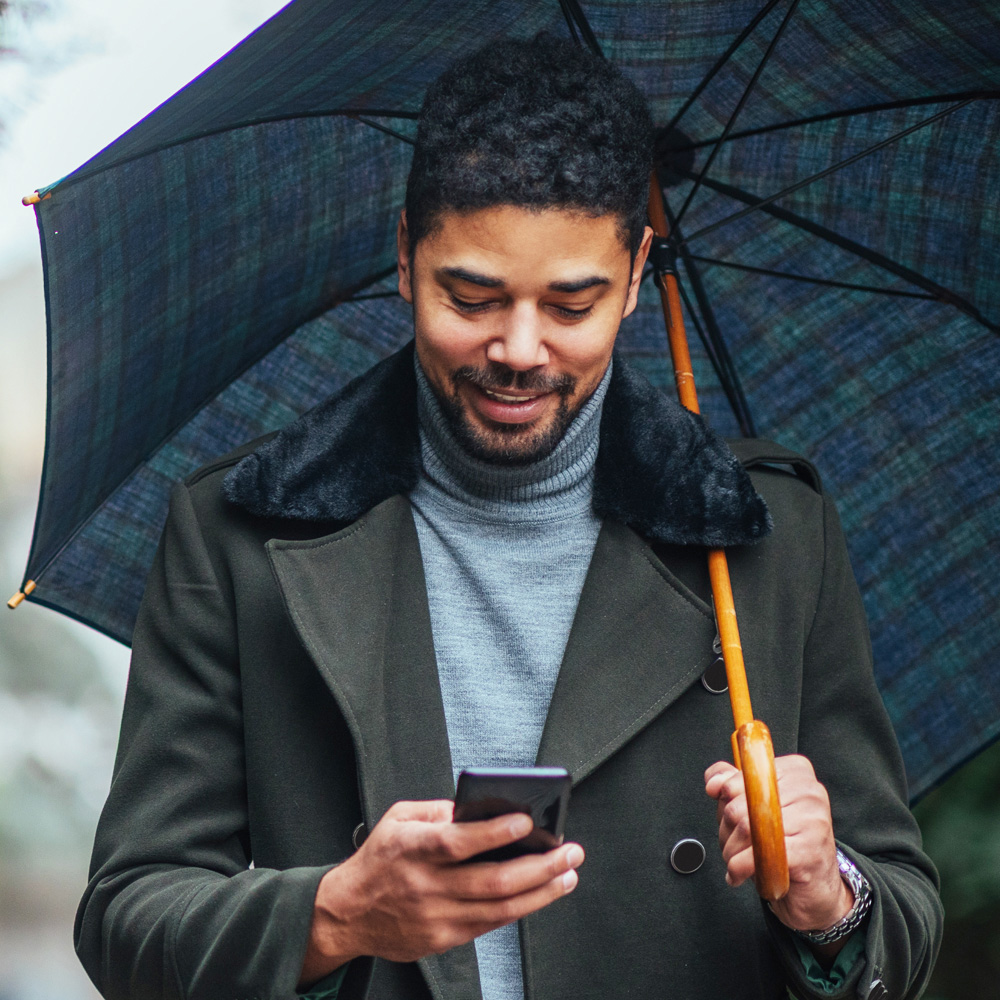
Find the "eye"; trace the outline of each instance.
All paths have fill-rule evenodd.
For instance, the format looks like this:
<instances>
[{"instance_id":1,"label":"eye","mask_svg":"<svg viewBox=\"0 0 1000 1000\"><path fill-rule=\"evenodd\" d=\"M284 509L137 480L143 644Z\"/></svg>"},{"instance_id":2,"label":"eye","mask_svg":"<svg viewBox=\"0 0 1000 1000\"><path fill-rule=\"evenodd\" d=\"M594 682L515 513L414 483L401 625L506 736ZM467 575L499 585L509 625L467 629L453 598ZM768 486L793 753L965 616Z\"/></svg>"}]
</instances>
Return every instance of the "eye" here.
<instances>
[{"instance_id":1,"label":"eye","mask_svg":"<svg viewBox=\"0 0 1000 1000\"><path fill-rule=\"evenodd\" d=\"M472 313L482 312L493 304L492 301L469 302L452 295L450 297L452 302L461 312Z\"/></svg>"},{"instance_id":2,"label":"eye","mask_svg":"<svg viewBox=\"0 0 1000 1000\"><path fill-rule=\"evenodd\" d=\"M580 309L573 309L561 306L553 306L554 311L561 316L568 319L581 319L590 314L593 310L593 305Z\"/></svg>"}]
</instances>

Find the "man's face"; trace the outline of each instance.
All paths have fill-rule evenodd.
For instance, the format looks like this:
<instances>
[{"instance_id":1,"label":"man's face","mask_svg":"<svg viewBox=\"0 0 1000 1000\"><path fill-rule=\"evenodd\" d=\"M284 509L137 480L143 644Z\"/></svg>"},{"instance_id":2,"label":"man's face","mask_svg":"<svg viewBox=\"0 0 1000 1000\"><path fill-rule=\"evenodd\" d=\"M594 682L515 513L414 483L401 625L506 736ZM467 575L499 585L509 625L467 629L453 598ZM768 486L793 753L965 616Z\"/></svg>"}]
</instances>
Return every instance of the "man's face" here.
<instances>
[{"instance_id":1,"label":"man's face","mask_svg":"<svg viewBox=\"0 0 1000 1000\"><path fill-rule=\"evenodd\" d=\"M399 225L399 291L413 306L418 358L457 436L472 454L491 462L523 464L548 455L561 438L570 422L601 381L609 362L619 324L635 307L639 281L652 234L649 228L633 266L620 234L617 215L591 217L579 211L556 209L534 211L519 207L501 206L464 213L446 212L439 227L410 254L404 214Z\"/></svg>"}]
</instances>

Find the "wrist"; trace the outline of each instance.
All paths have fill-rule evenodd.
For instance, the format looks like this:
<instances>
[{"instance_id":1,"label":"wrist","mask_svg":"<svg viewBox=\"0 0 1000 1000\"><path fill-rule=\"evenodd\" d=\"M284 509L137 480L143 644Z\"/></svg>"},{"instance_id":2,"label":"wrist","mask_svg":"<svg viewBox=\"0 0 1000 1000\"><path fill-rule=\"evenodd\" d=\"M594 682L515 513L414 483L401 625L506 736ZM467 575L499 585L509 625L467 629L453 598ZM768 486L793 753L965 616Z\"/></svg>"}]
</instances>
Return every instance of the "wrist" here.
<instances>
[{"instance_id":1,"label":"wrist","mask_svg":"<svg viewBox=\"0 0 1000 1000\"><path fill-rule=\"evenodd\" d=\"M836 853L839 874L846 894L851 900L849 907L833 922L818 922L814 927L805 929L791 928L815 947L823 947L844 941L863 923L866 918L871 905L871 887L864 875L851 860L838 848Z\"/></svg>"},{"instance_id":2,"label":"wrist","mask_svg":"<svg viewBox=\"0 0 1000 1000\"><path fill-rule=\"evenodd\" d=\"M345 888L345 877L347 873L342 865L330 869L320 881L314 903L310 933L299 982L300 989L323 978L343 965L365 953L359 944L356 928L349 912L350 893Z\"/></svg>"},{"instance_id":3,"label":"wrist","mask_svg":"<svg viewBox=\"0 0 1000 1000\"><path fill-rule=\"evenodd\" d=\"M793 884L792 891L782 899L768 907L778 920L788 929L799 934L826 930L845 918L854 908L856 900L853 884L842 873L841 860L857 871L843 853L835 849L829 867L822 876L800 884Z\"/></svg>"}]
</instances>

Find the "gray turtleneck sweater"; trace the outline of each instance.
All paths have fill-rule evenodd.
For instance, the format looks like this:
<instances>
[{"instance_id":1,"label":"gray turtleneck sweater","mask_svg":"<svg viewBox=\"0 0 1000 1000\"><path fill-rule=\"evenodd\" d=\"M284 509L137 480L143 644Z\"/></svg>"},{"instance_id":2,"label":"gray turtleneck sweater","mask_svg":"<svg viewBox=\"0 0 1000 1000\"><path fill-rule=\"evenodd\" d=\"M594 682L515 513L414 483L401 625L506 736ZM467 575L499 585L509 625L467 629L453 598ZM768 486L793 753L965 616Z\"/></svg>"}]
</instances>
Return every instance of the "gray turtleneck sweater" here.
<instances>
[{"instance_id":1,"label":"gray turtleneck sweater","mask_svg":"<svg viewBox=\"0 0 1000 1000\"><path fill-rule=\"evenodd\" d=\"M423 472L410 496L427 586L431 624L454 774L469 766L533 766L569 633L601 524L592 509L593 480L602 407L611 368L550 456L527 466L497 466L470 457L454 437L425 376L417 362L418 404ZM516 923L475 939L484 1000L523 1000L519 941Z\"/></svg>"}]
</instances>

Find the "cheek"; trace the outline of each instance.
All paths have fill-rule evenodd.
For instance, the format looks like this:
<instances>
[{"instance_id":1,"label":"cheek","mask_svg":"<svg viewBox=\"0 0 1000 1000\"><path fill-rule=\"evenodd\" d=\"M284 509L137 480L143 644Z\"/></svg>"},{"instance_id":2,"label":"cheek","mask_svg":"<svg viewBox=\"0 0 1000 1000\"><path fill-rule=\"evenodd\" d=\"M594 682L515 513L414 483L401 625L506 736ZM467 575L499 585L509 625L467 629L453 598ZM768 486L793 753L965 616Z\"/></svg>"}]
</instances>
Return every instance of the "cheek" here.
<instances>
[{"instance_id":1,"label":"cheek","mask_svg":"<svg viewBox=\"0 0 1000 1000\"><path fill-rule=\"evenodd\" d=\"M575 331L582 336L564 338L555 351L553 360L565 371L577 377L582 388L592 388L599 382L604 373L611 358L614 338L608 338L602 334L590 337L583 335L584 331Z\"/></svg>"},{"instance_id":2,"label":"cheek","mask_svg":"<svg viewBox=\"0 0 1000 1000\"><path fill-rule=\"evenodd\" d=\"M466 324L452 314L440 312L415 323L417 354L424 370L441 389L450 383L452 373L459 368L470 365L480 367L484 362L485 345L481 344L479 338L470 335Z\"/></svg>"},{"instance_id":3,"label":"cheek","mask_svg":"<svg viewBox=\"0 0 1000 1000\"><path fill-rule=\"evenodd\" d=\"M433 356L437 363L453 367L469 364L482 364L484 353L493 335L489 317L481 317L473 323L450 308L428 303L426 307L419 307L415 310L414 321L417 342L423 349L420 353L422 363L428 356Z\"/></svg>"},{"instance_id":4,"label":"cheek","mask_svg":"<svg viewBox=\"0 0 1000 1000\"><path fill-rule=\"evenodd\" d=\"M439 368L451 370L469 364L481 364L484 346L478 338L472 337L460 325L441 322L433 325L423 337L417 334L418 345L423 348L419 352L421 361L425 366L429 363Z\"/></svg>"}]
</instances>

